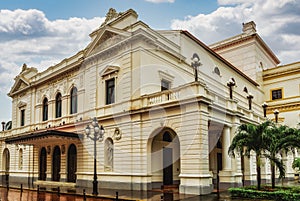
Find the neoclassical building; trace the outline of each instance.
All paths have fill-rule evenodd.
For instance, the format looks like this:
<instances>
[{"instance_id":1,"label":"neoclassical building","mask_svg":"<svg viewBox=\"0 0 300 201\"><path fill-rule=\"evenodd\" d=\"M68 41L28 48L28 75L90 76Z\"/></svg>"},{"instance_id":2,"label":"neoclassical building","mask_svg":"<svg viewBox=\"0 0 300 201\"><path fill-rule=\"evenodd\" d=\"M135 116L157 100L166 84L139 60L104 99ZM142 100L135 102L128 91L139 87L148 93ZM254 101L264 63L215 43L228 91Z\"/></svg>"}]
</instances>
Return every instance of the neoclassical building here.
<instances>
[{"instance_id":1,"label":"neoclassical building","mask_svg":"<svg viewBox=\"0 0 300 201\"><path fill-rule=\"evenodd\" d=\"M0 132L1 139L0 149L2 184L36 186L61 186L67 188L92 187L94 168L94 156L96 156L98 188L133 190L149 190L169 186L178 187L180 193L189 194L210 194L216 186L218 174L221 187L240 186L244 182L255 183L256 174L254 156L249 159L228 157L227 151L237 127L244 123L259 123L265 120L262 103L269 102L268 114L272 116L272 109L293 105L291 99L285 100L283 95L279 101L275 101L269 94L278 88L276 82L284 75L276 70L285 68L286 76L293 76L293 69L296 68L299 76L299 64L292 64L287 68L277 66L279 60L258 35L253 22L244 24L241 37L233 38L208 46L187 31L176 30L160 31L151 29L148 25L138 19L137 13L132 9L118 14L114 9L110 9L104 23L96 30L90 34L91 41L85 49L42 72L38 72L36 68L24 64L8 95L12 98L12 129ZM90 138L96 128L103 129L104 133L95 144ZM263 175L266 181L271 177L267 164ZM295 110L293 115L298 115L298 120L290 119L292 124L299 122L299 112ZM289 118L280 114L280 120L284 121ZM91 124L94 117L99 126ZM299 100L299 94L294 99Z\"/></svg>"}]
</instances>

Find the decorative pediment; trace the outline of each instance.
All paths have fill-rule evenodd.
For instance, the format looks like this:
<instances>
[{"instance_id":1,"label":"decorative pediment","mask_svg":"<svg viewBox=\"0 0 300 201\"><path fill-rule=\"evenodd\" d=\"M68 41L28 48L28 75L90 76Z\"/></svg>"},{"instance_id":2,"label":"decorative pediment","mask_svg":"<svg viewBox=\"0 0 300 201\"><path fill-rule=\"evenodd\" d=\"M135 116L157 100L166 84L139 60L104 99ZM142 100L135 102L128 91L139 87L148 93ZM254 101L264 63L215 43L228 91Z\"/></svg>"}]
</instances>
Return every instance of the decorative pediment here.
<instances>
[{"instance_id":1,"label":"decorative pediment","mask_svg":"<svg viewBox=\"0 0 300 201\"><path fill-rule=\"evenodd\" d=\"M28 81L23 77L22 76L18 76L16 79L15 83L14 84L9 93L10 96L15 93L22 90L23 89L29 86L30 85Z\"/></svg>"},{"instance_id":2,"label":"decorative pediment","mask_svg":"<svg viewBox=\"0 0 300 201\"><path fill-rule=\"evenodd\" d=\"M86 56L92 55L96 53L106 49L113 46L114 45L127 38L131 35L127 32L119 29L107 26L108 27L103 27L94 33L93 32L92 36L94 39L90 44L87 49ZM93 35L97 34L96 35L96 36Z\"/></svg>"},{"instance_id":3,"label":"decorative pediment","mask_svg":"<svg viewBox=\"0 0 300 201\"><path fill-rule=\"evenodd\" d=\"M22 101L20 101L17 105L18 108L21 108L26 106L28 104Z\"/></svg>"},{"instance_id":4,"label":"decorative pediment","mask_svg":"<svg viewBox=\"0 0 300 201\"><path fill-rule=\"evenodd\" d=\"M103 77L107 76L111 74L117 73L120 69L120 67L118 66L109 65L103 69L100 73L100 76Z\"/></svg>"}]
</instances>

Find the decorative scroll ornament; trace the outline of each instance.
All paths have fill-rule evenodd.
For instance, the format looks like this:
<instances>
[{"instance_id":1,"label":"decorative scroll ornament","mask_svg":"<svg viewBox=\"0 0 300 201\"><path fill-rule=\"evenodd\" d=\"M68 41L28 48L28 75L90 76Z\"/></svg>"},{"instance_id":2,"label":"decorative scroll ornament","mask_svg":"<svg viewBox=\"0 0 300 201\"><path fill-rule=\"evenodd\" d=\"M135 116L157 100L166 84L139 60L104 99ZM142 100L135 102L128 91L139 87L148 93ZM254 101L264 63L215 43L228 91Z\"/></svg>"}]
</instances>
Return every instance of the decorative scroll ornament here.
<instances>
[{"instance_id":1,"label":"decorative scroll ornament","mask_svg":"<svg viewBox=\"0 0 300 201\"><path fill-rule=\"evenodd\" d=\"M107 14L106 13L106 18L104 22L103 22L101 26L102 26L106 24L113 19L118 17L118 16L122 14L122 12L118 13L116 11L114 8L110 8Z\"/></svg>"}]
</instances>

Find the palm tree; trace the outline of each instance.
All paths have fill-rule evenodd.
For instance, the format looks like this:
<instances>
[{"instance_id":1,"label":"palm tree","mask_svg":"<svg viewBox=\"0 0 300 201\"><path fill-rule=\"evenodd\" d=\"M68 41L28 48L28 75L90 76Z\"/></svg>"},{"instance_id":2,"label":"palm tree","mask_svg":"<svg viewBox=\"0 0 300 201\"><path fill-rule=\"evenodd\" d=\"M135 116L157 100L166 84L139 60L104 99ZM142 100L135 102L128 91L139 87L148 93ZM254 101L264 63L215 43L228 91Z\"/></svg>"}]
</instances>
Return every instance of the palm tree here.
<instances>
[{"instance_id":1,"label":"palm tree","mask_svg":"<svg viewBox=\"0 0 300 201\"><path fill-rule=\"evenodd\" d=\"M277 167L279 171L279 179L283 178L285 175L285 168L281 159L275 156L278 156L278 154L286 153L289 151L293 151L294 148L300 147L300 139L297 131L293 128L289 128L289 127L285 125L281 125L279 126L273 125L272 128L267 131L268 135L266 137L267 143L265 143L265 150L267 151L264 155L270 160L271 168L271 174L272 188L275 188L275 167Z\"/></svg>"},{"instance_id":2,"label":"palm tree","mask_svg":"<svg viewBox=\"0 0 300 201\"><path fill-rule=\"evenodd\" d=\"M267 132L267 131L272 124L272 122L270 121L266 121L262 123L257 125L251 124L243 124L239 126L228 150L228 154L234 157L235 157L235 151L237 151L242 154L244 149L244 155L250 157L250 151L254 151L256 155L256 160L257 182L257 189L260 190L261 186L261 157L263 153L266 141L264 139L266 138Z\"/></svg>"}]
</instances>

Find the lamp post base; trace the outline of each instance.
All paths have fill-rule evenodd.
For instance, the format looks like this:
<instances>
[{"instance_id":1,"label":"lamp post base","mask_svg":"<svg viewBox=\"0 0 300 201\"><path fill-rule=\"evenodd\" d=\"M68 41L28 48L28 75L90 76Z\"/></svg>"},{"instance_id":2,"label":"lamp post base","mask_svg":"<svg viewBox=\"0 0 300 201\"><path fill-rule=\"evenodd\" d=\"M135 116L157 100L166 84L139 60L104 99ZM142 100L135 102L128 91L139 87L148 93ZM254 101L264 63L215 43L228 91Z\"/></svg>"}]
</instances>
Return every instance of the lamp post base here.
<instances>
[{"instance_id":1,"label":"lamp post base","mask_svg":"<svg viewBox=\"0 0 300 201\"><path fill-rule=\"evenodd\" d=\"M94 195L98 195L98 182L99 181L95 180L93 182L93 190L92 194Z\"/></svg>"}]
</instances>

